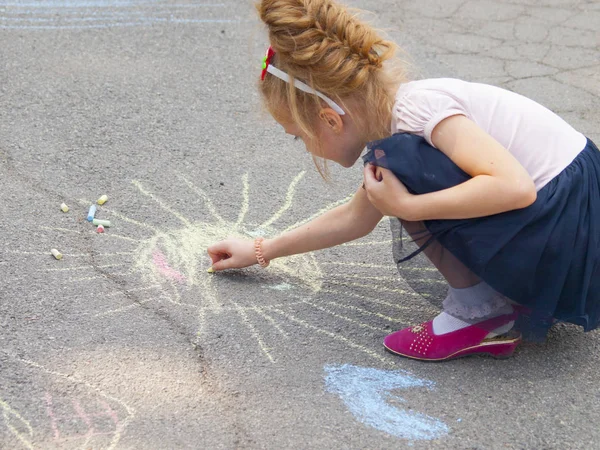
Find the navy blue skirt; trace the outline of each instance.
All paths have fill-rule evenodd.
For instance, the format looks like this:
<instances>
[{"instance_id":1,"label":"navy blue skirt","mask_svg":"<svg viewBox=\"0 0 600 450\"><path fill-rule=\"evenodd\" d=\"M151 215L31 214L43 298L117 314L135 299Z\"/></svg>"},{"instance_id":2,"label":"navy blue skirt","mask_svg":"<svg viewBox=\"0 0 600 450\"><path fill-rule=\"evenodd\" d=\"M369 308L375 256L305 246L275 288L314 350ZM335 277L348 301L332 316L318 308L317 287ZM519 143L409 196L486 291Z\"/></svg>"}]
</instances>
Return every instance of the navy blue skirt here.
<instances>
[{"instance_id":1,"label":"navy blue skirt","mask_svg":"<svg viewBox=\"0 0 600 450\"><path fill-rule=\"evenodd\" d=\"M430 220L424 222L429 234L473 272L506 297L523 306L520 327L531 339L545 334L554 321L570 322L582 326L586 332L598 328L600 320L600 151L589 139L586 146L572 163L538 192L536 201L530 207L481 218L458 220ZM429 145L423 138L409 134L396 134L386 139L370 143L363 161L392 170L412 194L423 194L448 188L467 181L470 177L450 160L444 153Z\"/></svg>"}]
</instances>

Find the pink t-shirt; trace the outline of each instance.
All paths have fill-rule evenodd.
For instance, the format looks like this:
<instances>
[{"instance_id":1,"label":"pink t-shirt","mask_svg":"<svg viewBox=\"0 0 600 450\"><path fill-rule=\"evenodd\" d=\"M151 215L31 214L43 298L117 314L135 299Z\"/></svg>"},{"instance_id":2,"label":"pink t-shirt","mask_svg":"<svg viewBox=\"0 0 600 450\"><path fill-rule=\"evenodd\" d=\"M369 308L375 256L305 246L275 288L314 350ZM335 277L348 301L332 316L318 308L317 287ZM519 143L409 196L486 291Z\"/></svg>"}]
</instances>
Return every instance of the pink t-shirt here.
<instances>
[{"instance_id":1,"label":"pink t-shirt","mask_svg":"<svg viewBox=\"0 0 600 450\"><path fill-rule=\"evenodd\" d=\"M403 132L411 133L424 137L432 146L431 137L433 129L444 119L454 115L463 115L470 119L504 146L527 170L539 190L571 163L586 145L586 137L548 109L530 99L515 93L493 86L454 79L427 79L402 84L398 90L392 116L392 133Z\"/></svg>"}]
</instances>

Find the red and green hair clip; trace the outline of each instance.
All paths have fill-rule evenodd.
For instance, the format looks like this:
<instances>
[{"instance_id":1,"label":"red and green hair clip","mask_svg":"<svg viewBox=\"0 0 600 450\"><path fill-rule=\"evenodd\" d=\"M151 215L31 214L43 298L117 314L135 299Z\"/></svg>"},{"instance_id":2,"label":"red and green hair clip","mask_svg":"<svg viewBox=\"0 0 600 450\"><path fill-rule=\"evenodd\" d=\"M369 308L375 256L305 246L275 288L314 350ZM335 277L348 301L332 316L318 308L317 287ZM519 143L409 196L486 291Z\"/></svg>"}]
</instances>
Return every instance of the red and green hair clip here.
<instances>
[{"instance_id":1,"label":"red and green hair clip","mask_svg":"<svg viewBox=\"0 0 600 450\"><path fill-rule=\"evenodd\" d=\"M275 52L270 45L269 47L266 54L263 58L262 62L262 66L261 81L263 81L267 73L271 60L275 54Z\"/></svg>"}]
</instances>

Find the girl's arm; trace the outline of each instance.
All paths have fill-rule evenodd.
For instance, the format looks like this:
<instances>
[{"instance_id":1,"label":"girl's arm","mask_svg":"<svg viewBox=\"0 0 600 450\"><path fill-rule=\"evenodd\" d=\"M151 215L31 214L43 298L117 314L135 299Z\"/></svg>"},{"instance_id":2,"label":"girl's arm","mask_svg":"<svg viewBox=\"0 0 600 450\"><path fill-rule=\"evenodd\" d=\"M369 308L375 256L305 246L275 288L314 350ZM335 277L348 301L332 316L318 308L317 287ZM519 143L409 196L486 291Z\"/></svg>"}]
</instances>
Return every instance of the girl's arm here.
<instances>
[{"instance_id":1,"label":"girl's arm","mask_svg":"<svg viewBox=\"0 0 600 450\"><path fill-rule=\"evenodd\" d=\"M537 195L534 183L527 171L501 144L465 116L457 115L443 120L433 129L432 142L436 148L443 152L458 166L473 178L454 187L431 193L407 197L404 205L410 220L449 219L466 219L492 215L529 206L536 200Z\"/></svg>"},{"instance_id":2,"label":"girl's arm","mask_svg":"<svg viewBox=\"0 0 600 450\"><path fill-rule=\"evenodd\" d=\"M308 252L331 247L363 237L370 233L380 221L383 216L368 200L365 190L360 187L350 201L331 210L311 221L299 227L272 239L265 240L262 245L264 257L269 260L284 256Z\"/></svg>"},{"instance_id":3,"label":"girl's arm","mask_svg":"<svg viewBox=\"0 0 600 450\"><path fill-rule=\"evenodd\" d=\"M312 251L330 247L363 237L372 231L382 218L382 214L371 204L364 189L359 188L349 203L338 206L313 220L299 227L274 238L264 240L262 244L263 255L265 259L270 260L280 257ZM243 268L257 263L253 241L245 239L229 239L210 246L207 250L213 264L209 271L217 271L235 268Z\"/></svg>"}]
</instances>

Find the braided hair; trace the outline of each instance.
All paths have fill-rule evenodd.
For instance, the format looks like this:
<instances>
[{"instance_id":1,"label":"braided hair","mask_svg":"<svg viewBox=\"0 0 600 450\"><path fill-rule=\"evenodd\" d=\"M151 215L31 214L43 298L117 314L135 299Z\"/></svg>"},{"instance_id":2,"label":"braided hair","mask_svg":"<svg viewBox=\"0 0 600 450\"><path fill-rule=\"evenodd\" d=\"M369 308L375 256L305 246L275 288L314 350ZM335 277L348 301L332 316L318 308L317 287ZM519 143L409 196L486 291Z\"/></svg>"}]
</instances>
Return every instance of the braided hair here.
<instances>
[{"instance_id":1,"label":"braided hair","mask_svg":"<svg viewBox=\"0 0 600 450\"><path fill-rule=\"evenodd\" d=\"M397 47L394 43L381 37L374 28L359 19L358 13L332 0L261 0L256 6L261 19L267 26L270 43L275 52L272 64L288 73L291 78L300 80L339 103L351 116L359 121L373 139L378 139L389 135L390 115L393 104L393 87L404 81L404 74L397 70L386 70L383 64L387 61L397 62L395 55ZM317 96L300 91L275 77L267 77L259 86L268 111L279 121L293 120L308 136L314 136L316 111L322 106Z\"/></svg>"}]
</instances>

